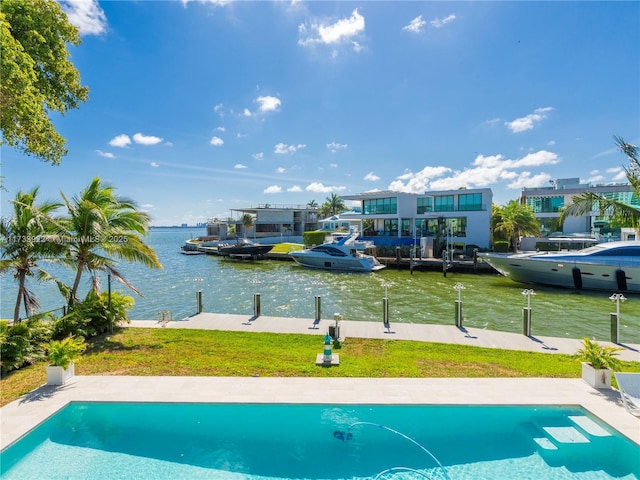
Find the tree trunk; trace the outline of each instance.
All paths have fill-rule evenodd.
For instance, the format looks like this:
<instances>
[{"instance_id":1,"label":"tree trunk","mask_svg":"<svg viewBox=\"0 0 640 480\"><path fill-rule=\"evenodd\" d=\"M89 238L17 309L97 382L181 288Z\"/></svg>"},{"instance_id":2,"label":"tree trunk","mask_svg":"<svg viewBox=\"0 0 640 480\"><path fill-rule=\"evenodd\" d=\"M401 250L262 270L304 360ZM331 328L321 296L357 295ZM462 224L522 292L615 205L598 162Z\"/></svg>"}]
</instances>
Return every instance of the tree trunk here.
<instances>
[{"instance_id":1,"label":"tree trunk","mask_svg":"<svg viewBox=\"0 0 640 480\"><path fill-rule=\"evenodd\" d=\"M72 289L69 296L68 303L69 308L74 305L76 298L76 293L78 289L83 270L86 262L79 260L78 267L74 281Z\"/></svg>"},{"instance_id":2,"label":"tree trunk","mask_svg":"<svg viewBox=\"0 0 640 480\"><path fill-rule=\"evenodd\" d=\"M19 285L17 298L16 303L14 310L14 323L18 323L19 321L20 314L19 314L21 302L22 302L24 293L24 288L26 272L20 270L18 273L18 281ZM26 302L25 304L25 310L26 308Z\"/></svg>"}]
</instances>

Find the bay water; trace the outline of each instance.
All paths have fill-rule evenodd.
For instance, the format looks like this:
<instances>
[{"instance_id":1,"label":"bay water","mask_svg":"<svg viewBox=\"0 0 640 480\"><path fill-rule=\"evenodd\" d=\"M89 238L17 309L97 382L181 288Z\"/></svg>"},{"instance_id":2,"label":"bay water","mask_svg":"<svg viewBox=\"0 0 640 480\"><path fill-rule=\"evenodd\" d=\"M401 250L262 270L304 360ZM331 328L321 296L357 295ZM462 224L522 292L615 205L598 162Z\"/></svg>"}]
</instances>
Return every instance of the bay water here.
<instances>
[{"instance_id":1,"label":"bay water","mask_svg":"<svg viewBox=\"0 0 640 480\"><path fill-rule=\"evenodd\" d=\"M523 332L522 309L528 304L522 290L532 288L536 294L531 297L532 319L532 335L578 338L587 337L603 341L610 340L610 313L616 311L616 305L609 298L613 292L588 292L519 284L494 273L469 273L430 271L387 268L371 274L334 272L307 269L287 260L241 261L210 255L182 255L179 251L185 240L205 234L204 228L152 228L147 241L156 251L164 268L159 270L135 264L121 263L116 267L144 296L134 295L123 285L112 279L112 290L132 295L136 302L130 314L135 326L135 320L157 320L163 315L178 321L197 312L196 292L201 291L204 312L252 315L254 294L260 293L262 315L271 316L315 318L315 296L321 297L322 318L332 318L334 313L342 313L345 320L382 321L383 298L388 295L390 323L404 323L455 324L455 302L458 298L457 283L465 287L460 293L463 309L463 326L519 333ZM621 316L620 343L640 343L640 295L626 294L627 300L620 305ZM64 303L56 286L32 281L29 285L41 301L41 312L59 309ZM0 314L3 319L12 318L17 292L16 282L8 272L0 280L1 297ZM51 273L70 284L74 272L57 266L50 269ZM83 294L90 288L89 276L85 274L82 281ZM102 289L107 289L107 275L101 275Z\"/></svg>"}]
</instances>

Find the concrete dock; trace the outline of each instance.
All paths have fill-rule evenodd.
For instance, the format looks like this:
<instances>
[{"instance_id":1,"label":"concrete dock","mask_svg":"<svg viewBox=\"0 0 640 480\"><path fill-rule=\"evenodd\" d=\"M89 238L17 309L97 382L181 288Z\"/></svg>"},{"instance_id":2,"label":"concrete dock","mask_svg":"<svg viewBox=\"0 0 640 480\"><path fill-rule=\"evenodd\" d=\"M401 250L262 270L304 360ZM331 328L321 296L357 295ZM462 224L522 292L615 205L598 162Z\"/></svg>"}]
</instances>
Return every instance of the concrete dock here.
<instances>
[{"instance_id":1,"label":"concrete dock","mask_svg":"<svg viewBox=\"0 0 640 480\"><path fill-rule=\"evenodd\" d=\"M396 323L392 321L387 329L383 322L343 320L339 322L341 338L372 338L392 340L409 340L451 344L456 344L490 348L548 353L574 354L582 346L581 339L576 339L541 336L526 336L522 334L483 329L430 324ZM335 323L333 319L320 319L319 323L313 319L267 316L254 316L234 314L200 313L182 320L173 321L162 323L157 321L133 320L129 326L151 328L188 328L208 330L218 330L325 335ZM615 344L597 339L601 344L624 348L620 352L619 359L627 361L640 361L640 344Z\"/></svg>"}]
</instances>

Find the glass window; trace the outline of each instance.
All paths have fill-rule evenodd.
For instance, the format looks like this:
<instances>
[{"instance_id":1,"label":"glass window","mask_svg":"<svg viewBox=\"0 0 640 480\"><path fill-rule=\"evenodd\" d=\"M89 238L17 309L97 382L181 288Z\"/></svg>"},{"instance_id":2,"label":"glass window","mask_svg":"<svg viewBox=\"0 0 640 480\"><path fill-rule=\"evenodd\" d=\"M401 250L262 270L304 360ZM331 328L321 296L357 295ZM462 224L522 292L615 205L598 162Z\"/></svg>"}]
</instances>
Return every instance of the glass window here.
<instances>
[{"instance_id":1,"label":"glass window","mask_svg":"<svg viewBox=\"0 0 640 480\"><path fill-rule=\"evenodd\" d=\"M460 194L458 198L458 210L463 211L478 211L482 210L482 193L473 193L471 194Z\"/></svg>"},{"instance_id":2,"label":"glass window","mask_svg":"<svg viewBox=\"0 0 640 480\"><path fill-rule=\"evenodd\" d=\"M398 235L398 220L396 219L385 219L384 221L383 234L386 236L390 236L397 237Z\"/></svg>"},{"instance_id":3,"label":"glass window","mask_svg":"<svg viewBox=\"0 0 640 480\"><path fill-rule=\"evenodd\" d=\"M433 211L432 202L432 197L422 197L417 199L417 214L422 214Z\"/></svg>"},{"instance_id":4,"label":"glass window","mask_svg":"<svg viewBox=\"0 0 640 480\"><path fill-rule=\"evenodd\" d=\"M363 210L364 214L370 215L385 214L393 214L397 213L397 201L396 197L391 197L387 198L383 198L367 200L363 200Z\"/></svg>"},{"instance_id":5,"label":"glass window","mask_svg":"<svg viewBox=\"0 0 640 480\"><path fill-rule=\"evenodd\" d=\"M434 197L434 211L454 211L454 195L446 195L444 196L438 196Z\"/></svg>"},{"instance_id":6,"label":"glass window","mask_svg":"<svg viewBox=\"0 0 640 480\"><path fill-rule=\"evenodd\" d=\"M451 233L454 237L466 237L466 233L467 217L456 217L454 218L447 218L446 223L447 227L450 229Z\"/></svg>"},{"instance_id":7,"label":"glass window","mask_svg":"<svg viewBox=\"0 0 640 480\"><path fill-rule=\"evenodd\" d=\"M559 212L564 206L564 196L554 196L550 197L527 197L526 202L527 206L531 207L535 213L548 213Z\"/></svg>"},{"instance_id":8,"label":"glass window","mask_svg":"<svg viewBox=\"0 0 640 480\"><path fill-rule=\"evenodd\" d=\"M402 221L401 237L411 237L411 220L407 218L403 218Z\"/></svg>"}]
</instances>

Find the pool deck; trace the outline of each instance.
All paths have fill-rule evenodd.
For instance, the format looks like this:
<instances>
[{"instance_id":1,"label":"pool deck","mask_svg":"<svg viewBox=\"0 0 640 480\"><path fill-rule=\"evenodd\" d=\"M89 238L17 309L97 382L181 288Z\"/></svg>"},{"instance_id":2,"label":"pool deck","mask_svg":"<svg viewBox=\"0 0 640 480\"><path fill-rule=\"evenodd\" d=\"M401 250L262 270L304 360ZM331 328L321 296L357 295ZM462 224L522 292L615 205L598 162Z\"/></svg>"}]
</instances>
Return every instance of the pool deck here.
<instances>
[{"instance_id":1,"label":"pool deck","mask_svg":"<svg viewBox=\"0 0 640 480\"><path fill-rule=\"evenodd\" d=\"M640 419L624 411L618 391L611 389L594 390L581 379L521 378L399 378L381 379L359 378L199 377L77 376L64 386L43 386L0 409L0 448L5 448L72 401L141 402L364 404L535 405L581 406L635 442L640 445ZM580 346L580 340L549 337L529 337L518 334L452 326L391 323L389 330L380 322L340 321L341 337L352 337L414 340L553 353L574 353ZM202 313L184 320L162 324L155 321L133 321L131 326L151 328L186 328L265 332L298 333L324 335L333 321L323 319L316 323L311 319ZM626 345L619 358L640 362L640 345ZM319 353L323 346L319 343Z\"/></svg>"}]
</instances>

